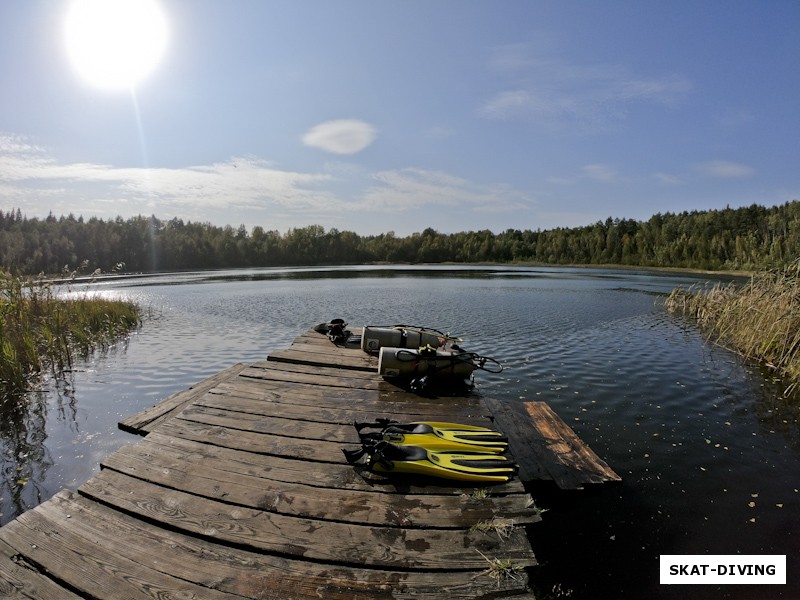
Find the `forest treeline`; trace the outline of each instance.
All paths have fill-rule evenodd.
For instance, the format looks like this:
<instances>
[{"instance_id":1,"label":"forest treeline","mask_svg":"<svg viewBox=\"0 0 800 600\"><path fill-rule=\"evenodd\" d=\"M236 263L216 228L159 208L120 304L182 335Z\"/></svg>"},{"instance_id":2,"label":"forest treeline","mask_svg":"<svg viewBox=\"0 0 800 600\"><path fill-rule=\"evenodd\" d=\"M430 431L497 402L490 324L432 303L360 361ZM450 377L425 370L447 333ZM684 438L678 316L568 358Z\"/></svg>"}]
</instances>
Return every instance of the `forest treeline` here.
<instances>
[{"instance_id":1,"label":"forest treeline","mask_svg":"<svg viewBox=\"0 0 800 600\"><path fill-rule=\"evenodd\" d=\"M800 255L800 200L773 207L753 206L733 209L657 214L646 221L612 218L582 227L532 231L509 229L499 234L487 230L445 234L429 228L402 238L391 232L369 236L316 225L291 229L284 233L257 226L250 231L243 225L237 228L177 219L161 220L154 216L107 220L69 216L29 218L18 209L0 213L0 269L17 275L54 274L81 264L88 270L142 272L189 269L372 263L422 263L533 262L547 264L625 265L647 267L674 267L716 270L752 270L785 266Z\"/></svg>"}]
</instances>

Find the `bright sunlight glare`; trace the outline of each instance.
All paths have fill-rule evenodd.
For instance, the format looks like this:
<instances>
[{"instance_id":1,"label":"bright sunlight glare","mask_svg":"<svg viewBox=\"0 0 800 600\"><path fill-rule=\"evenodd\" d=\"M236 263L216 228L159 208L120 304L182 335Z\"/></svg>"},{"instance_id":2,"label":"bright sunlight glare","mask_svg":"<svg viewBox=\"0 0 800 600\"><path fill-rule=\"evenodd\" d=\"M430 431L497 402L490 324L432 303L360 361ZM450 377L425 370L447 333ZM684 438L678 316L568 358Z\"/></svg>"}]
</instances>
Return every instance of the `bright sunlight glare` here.
<instances>
[{"instance_id":1,"label":"bright sunlight glare","mask_svg":"<svg viewBox=\"0 0 800 600\"><path fill-rule=\"evenodd\" d=\"M69 9L65 23L65 39L69 59L80 75L91 84L97 87L110 90L132 89L152 71L163 56L167 41L167 24L163 13L155 0L74 0Z\"/></svg>"}]
</instances>

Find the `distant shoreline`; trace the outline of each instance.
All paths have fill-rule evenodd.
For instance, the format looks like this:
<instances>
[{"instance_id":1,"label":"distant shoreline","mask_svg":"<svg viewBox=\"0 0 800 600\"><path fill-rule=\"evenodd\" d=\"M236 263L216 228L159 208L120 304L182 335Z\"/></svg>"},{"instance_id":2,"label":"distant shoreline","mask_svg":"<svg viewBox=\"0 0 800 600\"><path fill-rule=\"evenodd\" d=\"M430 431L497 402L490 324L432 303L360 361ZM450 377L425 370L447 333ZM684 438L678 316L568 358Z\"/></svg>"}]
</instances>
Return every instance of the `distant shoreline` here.
<instances>
[{"instance_id":1,"label":"distant shoreline","mask_svg":"<svg viewBox=\"0 0 800 600\"><path fill-rule=\"evenodd\" d=\"M755 275L755 271L731 270L707 270L692 268L605 264L550 264L531 261L509 262L485 261L468 263L454 262L399 263L385 262L377 262L342 264L325 263L304 265L223 267L138 272L122 273L118 272L70 277L65 277L60 274L50 278L29 278L33 282L58 285L77 284L85 284L100 281L120 280L176 274L246 270L262 269L267 270L296 269L323 269L347 267L406 267L410 268L421 267L509 267L598 270L603 269L623 271L636 271L735 277L740 278L749 278Z\"/></svg>"}]
</instances>

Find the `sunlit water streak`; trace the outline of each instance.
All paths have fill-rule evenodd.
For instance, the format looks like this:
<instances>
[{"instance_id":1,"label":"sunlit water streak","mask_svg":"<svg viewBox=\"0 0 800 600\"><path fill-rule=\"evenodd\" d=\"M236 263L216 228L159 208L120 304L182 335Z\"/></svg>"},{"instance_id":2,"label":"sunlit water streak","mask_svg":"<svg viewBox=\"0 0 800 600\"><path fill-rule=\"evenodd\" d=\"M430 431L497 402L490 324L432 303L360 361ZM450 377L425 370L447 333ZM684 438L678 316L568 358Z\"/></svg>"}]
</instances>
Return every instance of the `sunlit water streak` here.
<instances>
[{"instance_id":1,"label":"sunlit water streak","mask_svg":"<svg viewBox=\"0 0 800 600\"><path fill-rule=\"evenodd\" d=\"M544 400L624 478L623 484L561 494L544 484L534 488L538 503L549 510L530 533L542 566L533 571L534 582L542 594L572 590L572 598L800 598L800 583L794 581L780 590L733 585L723 589L658 586L658 557L662 554L789 554L790 574L797 565L800 456L797 402L779 399L781 386L725 350L707 344L691 322L664 312L663 294L697 279L661 274L570 269L488 269L339 268L325 269L245 270L109 280L89 285L92 292L135 299L146 309L145 325L126 342L95 356L69 378L32 397L27 417L6 424L3 433L4 466L3 523L19 508L29 508L64 487L75 488L95 473L100 460L121 445L139 440L116 429L116 422L237 362L261 361L272 351L283 348L312 324L342 315L354 325L403 323L434 326L465 338L464 347L498 359L506 368L500 375L477 374L477 393L508 401Z\"/></svg>"}]
</instances>

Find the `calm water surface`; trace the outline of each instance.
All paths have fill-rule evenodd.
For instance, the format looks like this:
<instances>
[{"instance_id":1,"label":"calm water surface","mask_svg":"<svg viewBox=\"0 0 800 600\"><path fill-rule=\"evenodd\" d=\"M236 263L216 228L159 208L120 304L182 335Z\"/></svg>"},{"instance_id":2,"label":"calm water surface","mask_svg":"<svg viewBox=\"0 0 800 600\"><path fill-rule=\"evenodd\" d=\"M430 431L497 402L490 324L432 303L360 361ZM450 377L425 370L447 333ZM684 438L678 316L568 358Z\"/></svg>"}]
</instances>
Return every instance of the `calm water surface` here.
<instances>
[{"instance_id":1,"label":"calm water surface","mask_svg":"<svg viewBox=\"0 0 800 600\"><path fill-rule=\"evenodd\" d=\"M563 494L544 484L533 488L539 505L548 509L543 522L530 528L535 550L542 565L533 571L533 583L543 596L585 598L800 598L800 519L800 442L797 401L779 399L782 385L725 350L707 344L691 322L665 313L662 297L674 288L703 281L692 277L628 271L539 268L355 268L260 270L190 273L105 281L72 289L135 299L148 312L141 330L124 342L78 366L66 381L53 382L26 399L27 410L4 416L0 430L3 461L2 524L66 487L73 490L97 471L100 460L118 447L140 439L116 429L118 421L237 362L263 360L271 351L284 348L312 324L341 316L354 325L403 323L434 326L465 338L464 347L499 360L506 368L500 375L477 374L478 393L508 401L544 400L625 479L622 484ZM661 554L786 554L789 576L787 586L659 586L659 560Z\"/></svg>"}]
</instances>

